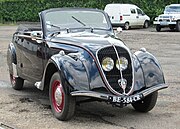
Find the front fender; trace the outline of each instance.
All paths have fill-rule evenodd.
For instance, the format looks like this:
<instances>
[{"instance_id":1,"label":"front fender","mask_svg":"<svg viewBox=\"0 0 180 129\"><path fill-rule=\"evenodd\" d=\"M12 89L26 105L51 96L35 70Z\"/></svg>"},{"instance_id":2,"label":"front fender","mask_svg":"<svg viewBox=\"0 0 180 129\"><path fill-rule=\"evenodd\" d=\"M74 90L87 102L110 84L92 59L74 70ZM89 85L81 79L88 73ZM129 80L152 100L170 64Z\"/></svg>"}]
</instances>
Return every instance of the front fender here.
<instances>
[{"instance_id":1,"label":"front fender","mask_svg":"<svg viewBox=\"0 0 180 129\"><path fill-rule=\"evenodd\" d=\"M73 87L73 90L89 90L89 83L87 75L86 70L83 64L79 59L75 59L68 55L63 55L57 54L52 56L49 62L49 64L52 63L56 66L59 72L63 73L64 77L65 80L66 78L66 80L70 85L72 89Z\"/></svg>"},{"instance_id":2,"label":"front fender","mask_svg":"<svg viewBox=\"0 0 180 129\"><path fill-rule=\"evenodd\" d=\"M157 59L150 53L146 51L138 51L134 53L134 54L138 60L140 64L140 66L142 70L144 78L144 82L146 87L151 87L159 84L163 84L165 83L164 76L162 69Z\"/></svg>"}]
</instances>

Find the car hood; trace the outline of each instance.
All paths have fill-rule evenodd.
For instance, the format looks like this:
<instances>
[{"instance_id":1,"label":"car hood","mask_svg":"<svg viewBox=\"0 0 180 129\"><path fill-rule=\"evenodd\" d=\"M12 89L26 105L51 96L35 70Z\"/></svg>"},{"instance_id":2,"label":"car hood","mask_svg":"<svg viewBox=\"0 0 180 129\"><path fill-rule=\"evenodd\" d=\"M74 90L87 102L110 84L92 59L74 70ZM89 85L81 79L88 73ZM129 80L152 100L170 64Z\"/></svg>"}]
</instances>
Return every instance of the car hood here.
<instances>
[{"instance_id":1,"label":"car hood","mask_svg":"<svg viewBox=\"0 0 180 129\"><path fill-rule=\"evenodd\" d=\"M180 14L180 13L178 14L179 13L174 14L176 13L165 13L167 14L163 14L159 15L159 17L166 18L177 16L179 16Z\"/></svg>"},{"instance_id":2,"label":"car hood","mask_svg":"<svg viewBox=\"0 0 180 129\"><path fill-rule=\"evenodd\" d=\"M127 49L128 51L128 49L124 43L119 39L118 39L111 35L102 35L91 33L87 33L81 32L79 33L75 33L61 34L55 37L50 39L51 42L49 43L50 47L58 47L58 44L62 44L71 45L83 48L88 50L95 54L97 50L98 50L103 47L108 46L112 46L114 43L114 45L123 47Z\"/></svg>"}]
</instances>

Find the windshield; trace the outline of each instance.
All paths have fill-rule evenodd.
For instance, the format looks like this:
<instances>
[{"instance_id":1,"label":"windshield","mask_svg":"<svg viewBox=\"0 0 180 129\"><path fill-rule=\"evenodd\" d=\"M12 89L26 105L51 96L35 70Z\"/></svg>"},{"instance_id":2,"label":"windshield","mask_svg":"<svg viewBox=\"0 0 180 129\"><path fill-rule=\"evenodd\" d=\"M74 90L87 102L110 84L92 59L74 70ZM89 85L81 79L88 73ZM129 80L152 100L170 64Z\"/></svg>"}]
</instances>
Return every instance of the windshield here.
<instances>
[{"instance_id":1,"label":"windshield","mask_svg":"<svg viewBox=\"0 0 180 129\"><path fill-rule=\"evenodd\" d=\"M45 20L47 32L51 32L58 31L65 29L72 29L85 28L100 29L104 29L106 30L110 28L106 20L106 19L105 15L101 12L100 11L86 10L56 10L48 12L45 15Z\"/></svg>"},{"instance_id":2,"label":"windshield","mask_svg":"<svg viewBox=\"0 0 180 129\"><path fill-rule=\"evenodd\" d=\"M165 9L164 13L180 13L180 6L167 6Z\"/></svg>"}]
</instances>

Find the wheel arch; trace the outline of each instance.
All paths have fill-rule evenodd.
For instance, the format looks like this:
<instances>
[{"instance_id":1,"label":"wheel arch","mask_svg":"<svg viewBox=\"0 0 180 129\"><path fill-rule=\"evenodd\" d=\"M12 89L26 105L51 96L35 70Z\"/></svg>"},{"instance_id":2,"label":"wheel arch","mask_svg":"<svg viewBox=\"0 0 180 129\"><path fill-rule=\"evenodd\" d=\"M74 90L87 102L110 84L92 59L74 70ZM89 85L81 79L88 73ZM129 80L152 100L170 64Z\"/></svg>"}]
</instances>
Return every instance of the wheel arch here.
<instances>
[{"instance_id":1,"label":"wheel arch","mask_svg":"<svg viewBox=\"0 0 180 129\"><path fill-rule=\"evenodd\" d=\"M128 23L130 27L131 25L132 24L128 21L127 21L125 23L124 21L124 25L126 23Z\"/></svg>"},{"instance_id":2,"label":"wheel arch","mask_svg":"<svg viewBox=\"0 0 180 129\"><path fill-rule=\"evenodd\" d=\"M56 65L54 63L50 62L47 66L43 77L43 81L41 82L43 82L42 87L43 90L49 90L49 86L51 78L54 73L58 71L58 69Z\"/></svg>"}]
</instances>

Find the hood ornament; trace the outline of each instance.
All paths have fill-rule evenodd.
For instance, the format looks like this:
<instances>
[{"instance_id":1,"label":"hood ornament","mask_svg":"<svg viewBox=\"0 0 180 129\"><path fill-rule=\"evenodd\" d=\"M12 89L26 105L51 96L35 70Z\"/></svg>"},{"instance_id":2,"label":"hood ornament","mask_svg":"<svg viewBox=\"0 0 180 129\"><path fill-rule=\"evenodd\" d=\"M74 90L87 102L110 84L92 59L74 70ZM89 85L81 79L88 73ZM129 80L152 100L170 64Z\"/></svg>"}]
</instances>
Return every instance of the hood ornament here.
<instances>
[{"instance_id":1,"label":"hood ornament","mask_svg":"<svg viewBox=\"0 0 180 129\"><path fill-rule=\"evenodd\" d=\"M123 79L119 79L118 82L119 86L123 89L123 94L125 94L125 90L127 86L127 80L122 78Z\"/></svg>"}]
</instances>

